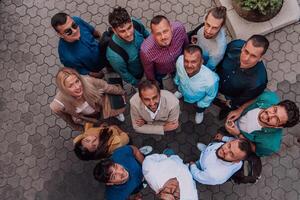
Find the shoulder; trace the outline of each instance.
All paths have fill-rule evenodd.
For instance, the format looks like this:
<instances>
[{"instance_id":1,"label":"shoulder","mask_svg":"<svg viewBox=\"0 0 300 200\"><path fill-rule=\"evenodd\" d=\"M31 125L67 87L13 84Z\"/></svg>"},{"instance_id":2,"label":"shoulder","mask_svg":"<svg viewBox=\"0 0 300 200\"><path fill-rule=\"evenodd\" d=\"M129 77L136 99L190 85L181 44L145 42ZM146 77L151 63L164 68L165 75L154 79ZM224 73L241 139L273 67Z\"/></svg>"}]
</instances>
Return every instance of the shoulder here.
<instances>
[{"instance_id":1,"label":"shoulder","mask_svg":"<svg viewBox=\"0 0 300 200\"><path fill-rule=\"evenodd\" d=\"M215 84L218 80L219 82L219 77L215 72L211 70L207 67L204 65L202 65L203 70L205 78L208 82L206 83L210 84L208 83Z\"/></svg>"},{"instance_id":2,"label":"shoulder","mask_svg":"<svg viewBox=\"0 0 300 200\"><path fill-rule=\"evenodd\" d=\"M73 16L72 19L77 23L81 23L85 20L82 19L78 16Z\"/></svg>"},{"instance_id":3,"label":"shoulder","mask_svg":"<svg viewBox=\"0 0 300 200\"><path fill-rule=\"evenodd\" d=\"M234 40L229 43L228 42L227 48L229 49L233 48L237 48L241 49L245 43L245 41L240 39L236 40Z\"/></svg>"},{"instance_id":4,"label":"shoulder","mask_svg":"<svg viewBox=\"0 0 300 200\"><path fill-rule=\"evenodd\" d=\"M112 161L113 159L116 163L119 157L120 158L124 156L128 156L133 155L133 151L130 145L126 145L124 146L119 148L114 151L112 155Z\"/></svg>"},{"instance_id":5,"label":"shoulder","mask_svg":"<svg viewBox=\"0 0 300 200\"><path fill-rule=\"evenodd\" d=\"M183 24L184 23L182 23L178 21L174 21L176 22L171 22L171 26L173 30L173 31L178 32L184 32L185 34L186 30L185 32L185 28Z\"/></svg>"},{"instance_id":6,"label":"shoulder","mask_svg":"<svg viewBox=\"0 0 300 200\"><path fill-rule=\"evenodd\" d=\"M152 35L148 35L150 36L146 38L143 42L141 46L141 50L139 50L143 53L146 53L154 50L155 42Z\"/></svg>"},{"instance_id":7,"label":"shoulder","mask_svg":"<svg viewBox=\"0 0 300 200\"><path fill-rule=\"evenodd\" d=\"M167 103L168 107L174 107L178 105L179 105L179 101L174 94L166 90L161 90L161 97L165 99Z\"/></svg>"},{"instance_id":8,"label":"shoulder","mask_svg":"<svg viewBox=\"0 0 300 200\"><path fill-rule=\"evenodd\" d=\"M137 106L139 104L140 100L139 93L137 92L131 97L130 101L130 105L133 106Z\"/></svg>"},{"instance_id":9,"label":"shoulder","mask_svg":"<svg viewBox=\"0 0 300 200\"><path fill-rule=\"evenodd\" d=\"M257 98L258 103L263 103L263 102L272 104L276 104L279 103L280 99L278 95L277 94L277 93L270 91L264 91L258 98L258 100Z\"/></svg>"},{"instance_id":10,"label":"shoulder","mask_svg":"<svg viewBox=\"0 0 300 200\"><path fill-rule=\"evenodd\" d=\"M60 92L58 92L55 97L53 101L50 104L50 106L51 110L55 113L57 113L64 110L64 106L65 102L63 102L63 97L62 99L63 94Z\"/></svg>"}]
</instances>

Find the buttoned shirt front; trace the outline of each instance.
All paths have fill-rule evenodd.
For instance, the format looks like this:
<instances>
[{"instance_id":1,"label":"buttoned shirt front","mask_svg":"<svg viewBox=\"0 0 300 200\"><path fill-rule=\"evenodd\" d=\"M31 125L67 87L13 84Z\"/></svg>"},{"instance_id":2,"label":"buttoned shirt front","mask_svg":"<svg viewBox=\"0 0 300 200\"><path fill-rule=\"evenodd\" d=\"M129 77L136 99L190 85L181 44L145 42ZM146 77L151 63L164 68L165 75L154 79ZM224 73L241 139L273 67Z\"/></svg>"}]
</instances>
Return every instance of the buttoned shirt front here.
<instances>
[{"instance_id":1,"label":"buttoned shirt front","mask_svg":"<svg viewBox=\"0 0 300 200\"><path fill-rule=\"evenodd\" d=\"M169 157L163 154L152 154L154 155L147 156L144 161L142 167L144 176L147 182L152 189L157 193L162 189L164 185L168 180L172 178L176 178L179 183L180 195L180 200L198 200L198 196L196 186L192 176L189 171L188 167L185 165L180 157L176 155L173 155Z\"/></svg>"},{"instance_id":2,"label":"buttoned shirt front","mask_svg":"<svg viewBox=\"0 0 300 200\"><path fill-rule=\"evenodd\" d=\"M201 108L208 108L215 97L218 91L218 84L219 78L217 74L206 67L207 66L202 65L200 71L192 77L189 77L184 67L184 57L183 55L178 58L176 65L176 75L174 79L175 84L178 85L178 89L182 94L186 102L191 103L197 103L197 106Z\"/></svg>"},{"instance_id":3,"label":"buttoned shirt front","mask_svg":"<svg viewBox=\"0 0 300 200\"><path fill-rule=\"evenodd\" d=\"M147 79L151 80L155 80L155 74L165 75L166 74L175 72L175 64L178 57L183 51L184 46L188 44L188 38L184 27L182 23L178 22L171 22L172 35L172 39L170 45L166 47L162 47L157 44L152 34L146 39L144 41L141 47L140 57Z\"/></svg>"},{"instance_id":4,"label":"buttoned shirt front","mask_svg":"<svg viewBox=\"0 0 300 200\"><path fill-rule=\"evenodd\" d=\"M230 177L242 167L242 161L236 163L232 162L227 162L222 160L217 157L216 153L217 149L223 145L223 141L218 143L210 143L203 152L202 151L200 157L199 161L201 168L201 169L197 168L196 164L192 164L190 167L191 173L194 179L200 183L202 184L211 185L216 185L225 183Z\"/></svg>"},{"instance_id":5,"label":"buttoned shirt front","mask_svg":"<svg viewBox=\"0 0 300 200\"><path fill-rule=\"evenodd\" d=\"M264 65L262 61L260 61L254 66L245 70L240 67L240 58L241 50L246 41L240 40L234 40L227 45L227 48L223 59L217 68L217 72L220 78L219 87L219 91L223 94L229 99L231 100L231 105L234 109L238 107L246 102L255 98L263 92L267 85L267 73Z\"/></svg>"}]
</instances>

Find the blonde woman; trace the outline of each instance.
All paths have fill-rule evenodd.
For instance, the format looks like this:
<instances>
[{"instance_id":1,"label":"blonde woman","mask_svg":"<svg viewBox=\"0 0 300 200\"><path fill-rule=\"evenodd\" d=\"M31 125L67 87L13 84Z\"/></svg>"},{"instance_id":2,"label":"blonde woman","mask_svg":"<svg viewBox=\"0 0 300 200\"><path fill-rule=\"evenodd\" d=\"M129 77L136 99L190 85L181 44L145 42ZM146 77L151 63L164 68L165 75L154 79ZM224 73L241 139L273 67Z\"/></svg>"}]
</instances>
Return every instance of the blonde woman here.
<instances>
[{"instance_id":1,"label":"blonde woman","mask_svg":"<svg viewBox=\"0 0 300 200\"><path fill-rule=\"evenodd\" d=\"M116 117L118 120L123 121L125 120L123 113L125 111L125 107L118 109L112 109L111 106L108 94L119 95L123 95L126 93L122 88L115 85L108 84L107 82L101 79L97 79L89 76L84 76L80 75L74 70L70 68L61 68L57 74L56 79L56 83L59 90L50 106L51 110L56 114L62 118L70 125L76 130L82 130L84 122L91 122L96 123L101 116L105 119L112 117Z\"/></svg>"}]
</instances>

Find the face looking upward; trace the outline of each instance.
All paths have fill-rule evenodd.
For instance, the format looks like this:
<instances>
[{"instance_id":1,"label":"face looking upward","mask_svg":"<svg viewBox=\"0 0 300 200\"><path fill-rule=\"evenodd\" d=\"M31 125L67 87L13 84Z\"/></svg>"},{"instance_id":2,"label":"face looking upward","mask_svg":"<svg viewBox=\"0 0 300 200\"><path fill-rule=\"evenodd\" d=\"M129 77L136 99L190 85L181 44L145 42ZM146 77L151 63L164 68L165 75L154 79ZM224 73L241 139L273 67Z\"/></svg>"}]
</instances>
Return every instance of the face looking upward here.
<instances>
[{"instance_id":1,"label":"face looking upward","mask_svg":"<svg viewBox=\"0 0 300 200\"><path fill-rule=\"evenodd\" d=\"M89 135L82 139L81 143L83 147L85 147L89 152L93 152L96 151L97 147L98 149L99 143L99 136L97 135Z\"/></svg>"},{"instance_id":2,"label":"face looking upward","mask_svg":"<svg viewBox=\"0 0 300 200\"><path fill-rule=\"evenodd\" d=\"M105 184L110 185L117 185L124 184L129 179L129 175L128 171L121 165L116 163L114 165L110 167L111 174L109 179L107 183Z\"/></svg>"},{"instance_id":3,"label":"face looking upward","mask_svg":"<svg viewBox=\"0 0 300 200\"><path fill-rule=\"evenodd\" d=\"M201 66L203 62L201 55L199 51L197 51L191 54L185 51L184 54L184 66L185 70L189 77L191 77L198 73L200 70Z\"/></svg>"},{"instance_id":4,"label":"face looking upward","mask_svg":"<svg viewBox=\"0 0 300 200\"><path fill-rule=\"evenodd\" d=\"M204 23L204 36L206 39L210 39L215 38L222 27L223 23L223 19L219 19L215 18L210 12L207 17Z\"/></svg>"},{"instance_id":5,"label":"face looking upward","mask_svg":"<svg viewBox=\"0 0 300 200\"><path fill-rule=\"evenodd\" d=\"M160 99L160 95L156 87L154 86L151 88L147 88L141 91L141 99L145 106L151 110L152 112L156 112L157 109L159 104Z\"/></svg>"},{"instance_id":6,"label":"face looking upward","mask_svg":"<svg viewBox=\"0 0 300 200\"><path fill-rule=\"evenodd\" d=\"M151 27L151 31L154 39L158 45L162 47L166 47L170 45L172 38L172 31L171 27L169 23L166 19L162 19L160 23L155 25L156 24L152 24Z\"/></svg>"},{"instance_id":7,"label":"face looking upward","mask_svg":"<svg viewBox=\"0 0 300 200\"><path fill-rule=\"evenodd\" d=\"M134 40L134 27L132 22L128 22L121 26L114 28L113 29L114 33L120 38L127 42L130 42Z\"/></svg>"},{"instance_id":8,"label":"face looking upward","mask_svg":"<svg viewBox=\"0 0 300 200\"><path fill-rule=\"evenodd\" d=\"M239 140L237 139L235 140L233 140L224 144L220 147L219 148L216 152L218 158L228 162L238 162L242 160L246 155L246 153L240 150L239 145Z\"/></svg>"},{"instance_id":9,"label":"face looking upward","mask_svg":"<svg viewBox=\"0 0 300 200\"><path fill-rule=\"evenodd\" d=\"M263 51L264 51L263 47L255 47L253 44L251 40L246 43L245 44L241 50L240 59L240 67L243 68L249 68L253 67L261 60Z\"/></svg>"},{"instance_id":10,"label":"face looking upward","mask_svg":"<svg viewBox=\"0 0 300 200\"><path fill-rule=\"evenodd\" d=\"M277 106L272 106L266 109L261 111L258 118L261 123L264 127L272 127L277 128L275 127L280 127L288 121L288 116L286 111L284 107L276 105Z\"/></svg>"},{"instance_id":11,"label":"face looking upward","mask_svg":"<svg viewBox=\"0 0 300 200\"><path fill-rule=\"evenodd\" d=\"M80 28L70 16L67 16L67 19L65 24L57 26L58 35L66 41L69 42L74 42L80 39Z\"/></svg>"},{"instance_id":12,"label":"face looking upward","mask_svg":"<svg viewBox=\"0 0 300 200\"><path fill-rule=\"evenodd\" d=\"M83 88L82 83L78 78L76 75L69 75L64 81L65 88L67 93L71 96L78 99L79 98L81 98L83 94Z\"/></svg>"}]
</instances>

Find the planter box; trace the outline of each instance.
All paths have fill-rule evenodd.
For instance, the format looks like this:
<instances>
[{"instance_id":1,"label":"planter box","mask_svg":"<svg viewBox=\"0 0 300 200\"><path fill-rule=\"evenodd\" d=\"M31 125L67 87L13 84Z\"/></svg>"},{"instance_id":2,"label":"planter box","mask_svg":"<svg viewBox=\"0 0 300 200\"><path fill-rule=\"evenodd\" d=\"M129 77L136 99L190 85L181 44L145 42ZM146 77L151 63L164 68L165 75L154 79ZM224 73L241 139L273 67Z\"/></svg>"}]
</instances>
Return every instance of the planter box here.
<instances>
[{"instance_id":1,"label":"planter box","mask_svg":"<svg viewBox=\"0 0 300 200\"><path fill-rule=\"evenodd\" d=\"M225 6L227 9L227 19L226 24L227 28L231 35L233 39L244 39L244 40L248 39L251 35L256 34L260 34L265 35L269 33L289 25L298 21L300 17L300 12L299 5L297 0L285 0L282 7L280 12L276 16L270 20L265 22L251 22L244 19L239 16L235 11L232 6L231 1L233 0L215 0L215 4Z\"/></svg>"}]
</instances>

